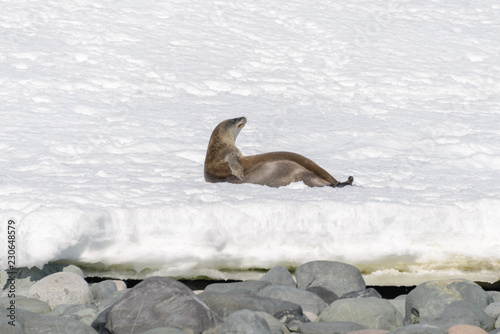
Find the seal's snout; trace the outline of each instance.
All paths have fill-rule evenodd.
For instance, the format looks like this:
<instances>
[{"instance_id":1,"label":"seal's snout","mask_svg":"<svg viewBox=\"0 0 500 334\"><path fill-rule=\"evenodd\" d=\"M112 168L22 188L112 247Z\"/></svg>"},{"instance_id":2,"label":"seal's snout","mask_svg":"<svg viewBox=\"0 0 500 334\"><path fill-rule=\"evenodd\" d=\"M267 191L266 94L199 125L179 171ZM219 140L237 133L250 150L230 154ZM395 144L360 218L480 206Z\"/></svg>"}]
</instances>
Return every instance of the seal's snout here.
<instances>
[{"instance_id":1,"label":"seal's snout","mask_svg":"<svg viewBox=\"0 0 500 334\"><path fill-rule=\"evenodd\" d=\"M237 128L242 128L246 123L247 121L245 117L241 117L240 119L239 117L239 121L237 126L239 127Z\"/></svg>"}]
</instances>

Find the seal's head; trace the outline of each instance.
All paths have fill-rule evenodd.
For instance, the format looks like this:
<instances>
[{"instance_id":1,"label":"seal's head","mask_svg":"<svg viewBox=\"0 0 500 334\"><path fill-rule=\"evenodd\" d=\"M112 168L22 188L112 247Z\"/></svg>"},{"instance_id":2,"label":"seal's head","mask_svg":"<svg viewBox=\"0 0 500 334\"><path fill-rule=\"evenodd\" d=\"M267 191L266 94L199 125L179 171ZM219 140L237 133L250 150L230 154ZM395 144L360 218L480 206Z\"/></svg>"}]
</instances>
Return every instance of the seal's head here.
<instances>
[{"instance_id":1,"label":"seal's head","mask_svg":"<svg viewBox=\"0 0 500 334\"><path fill-rule=\"evenodd\" d=\"M243 168L239 160L242 155L240 151L235 145L235 141L239 133L247 121L245 117L238 117L240 118L229 119L222 122L214 129L210 139L205 160L205 179L209 182L218 182L234 175L239 179L243 179Z\"/></svg>"},{"instance_id":2,"label":"seal's head","mask_svg":"<svg viewBox=\"0 0 500 334\"><path fill-rule=\"evenodd\" d=\"M215 134L223 141L229 140L233 145L242 128L244 127L247 121L245 117L238 117L240 118L229 119L222 122L218 125L214 131L214 135Z\"/></svg>"}]
</instances>

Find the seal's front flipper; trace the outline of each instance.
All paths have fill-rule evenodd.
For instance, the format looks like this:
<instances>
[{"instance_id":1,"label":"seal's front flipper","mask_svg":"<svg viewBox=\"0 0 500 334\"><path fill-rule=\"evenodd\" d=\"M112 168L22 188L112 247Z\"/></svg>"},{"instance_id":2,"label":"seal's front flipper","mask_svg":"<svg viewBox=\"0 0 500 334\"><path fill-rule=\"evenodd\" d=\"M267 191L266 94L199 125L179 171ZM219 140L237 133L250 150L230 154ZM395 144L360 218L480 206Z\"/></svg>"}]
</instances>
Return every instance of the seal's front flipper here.
<instances>
[{"instance_id":1,"label":"seal's front flipper","mask_svg":"<svg viewBox=\"0 0 500 334\"><path fill-rule=\"evenodd\" d=\"M353 176L349 176L347 181L339 183L334 187L340 187L338 188L344 187L349 185L353 186L352 185L354 179Z\"/></svg>"},{"instance_id":2,"label":"seal's front flipper","mask_svg":"<svg viewBox=\"0 0 500 334\"><path fill-rule=\"evenodd\" d=\"M244 170L239 159L238 155L234 153L227 155L226 160L233 175L237 177L238 179L243 180L244 176Z\"/></svg>"}]
</instances>

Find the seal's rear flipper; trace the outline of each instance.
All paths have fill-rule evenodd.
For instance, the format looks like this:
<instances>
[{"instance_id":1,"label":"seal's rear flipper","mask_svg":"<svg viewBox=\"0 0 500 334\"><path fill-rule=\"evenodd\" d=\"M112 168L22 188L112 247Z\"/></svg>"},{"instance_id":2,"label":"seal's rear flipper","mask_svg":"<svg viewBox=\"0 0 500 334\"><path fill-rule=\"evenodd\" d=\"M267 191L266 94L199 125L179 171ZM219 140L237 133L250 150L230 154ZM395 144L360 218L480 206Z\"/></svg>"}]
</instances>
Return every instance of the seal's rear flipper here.
<instances>
[{"instance_id":1,"label":"seal's rear flipper","mask_svg":"<svg viewBox=\"0 0 500 334\"><path fill-rule=\"evenodd\" d=\"M340 187L338 188L344 187L349 185L353 186L352 185L354 179L353 176L349 176L347 181L339 183L334 187Z\"/></svg>"}]
</instances>

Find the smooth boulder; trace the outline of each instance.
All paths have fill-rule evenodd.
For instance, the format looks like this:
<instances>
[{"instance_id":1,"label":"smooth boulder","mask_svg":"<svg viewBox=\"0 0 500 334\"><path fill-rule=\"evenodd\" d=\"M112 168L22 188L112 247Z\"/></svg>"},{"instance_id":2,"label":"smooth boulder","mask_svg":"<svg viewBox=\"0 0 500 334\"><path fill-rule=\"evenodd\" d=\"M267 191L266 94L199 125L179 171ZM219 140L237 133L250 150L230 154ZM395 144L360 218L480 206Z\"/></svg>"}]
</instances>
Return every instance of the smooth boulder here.
<instances>
[{"instance_id":1,"label":"smooth boulder","mask_svg":"<svg viewBox=\"0 0 500 334\"><path fill-rule=\"evenodd\" d=\"M494 329L494 319L489 316L486 312L481 309L475 304L465 301L456 301L447 306L439 315L437 318L428 322L430 324L441 327L445 331L456 325L469 325L479 327L487 331Z\"/></svg>"},{"instance_id":2,"label":"smooth boulder","mask_svg":"<svg viewBox=\"0 0 500 334\"><path fill-rule=\"evenodd\" d=\"M47 303L53 309L56 305L67 304L86 304L92 302L93 298L88 283L80 276L72 272L59 272L45 277L33 285L29 290L28 297L38 299Z\"/></svg>"},{"instance_id":3,"label":"smooth boulder","mask_svg":"<svg viewBox=\"0 0 500 334\"><path fill-rule=\"evenodd\" d=\"M259 296L266 297L286 301L297 304L301 306L304 312L310 312L316 315L318 315L328 306L320 297L313 293L295 288L279 285L270 285L261 290L257 295Z\"/></svg>"},{"instance_id":4,"label":"smooth boulder","mask_svg":"<svg viewBox=\"0 0 500 334\"><path fill-rule=\"evenodd\" d=\"M296 269L295 274L298 288L306 290L305 289L315 286L325 287L333 292L338 296L344 295L350 292L362 290L367 287L359 269L351 265L345 263L328 261L313 261L301 265Z\"/></svg>"},{"instance_id":5,"label":"smooth boulder","mask_svg":"<svg viewBox=\"0 0 500 334\"><path fill-rule=\"evenodd\" d=\"M412 325L407 325L403 327L389 331L389 333L387 334L447 334L444 330L439 327L434 326L425 324L410 324Z\"/></svg>"},{"instance_id":6,"label":"smooth boulder","mask_svg":"<svg viewBox=\"0 0 500 334\"><path fill-rule=\"evenodd\" d=\"M258 313L254 311L244 309L233 313L226 318L220 330L220 334L232 334L236 333L255 334L271 334L271 330L264 317Z\"/></svg>"},{"instance_id":7,"label":"smooth boulder","mask_svg":"<svg viewBox=\"0 0 500 334\"><path fill-rule=\"evenodd\" d=\"M429 281L419 285L409 293L406 300L405 319L406 324L415 324L421 321L426 322L437 318L442 311L450 304L456 301L464 300L476 304L479 308L484 309L490 303L491 298L480 286L473 282L463 279L445 280Z\"/></svg>"},{"instance_id":8,"label":"smooth boulder","mask_svg":"<svg viewBox=\"0 0 500 334\"><path fill-rule=\"evenodd\" d=\"M346 334L355 331L361 330L365 328L361 325L351 322L337 321L335 322L317 322L307 323L301 324L298 328L298 333L307 334Z\"/></svg>"},{"instance_id":9,"label":"smooth boulder","mask_svg":"<svg viewBox=\"0 0 500 334\"><path fill-rule=\"evenodd\" d=\"M367 298L362 298L340 299L334 302L320 314L320 321L344 321L353 322L364 326L364 328L390 330L403 326L403 317L392 304L386 300L374 297Z\"/></svg>"},{"instance_id":10,"label":"smooth boulder","mask_svg":"<svg viewBox=\"0 0 500 334\"><path fill-rule=\"evenodd\" d=\"M82 334L96 334L95 330L91 327L77 320L67 317L62 317L43 315L22 310L16 310L16 319L15 326L7 325L8 327L4 326L0 320L0 333L5 334L11 333L30 334L51 334L59 333ZM2 318L5 316L2 309L0 311L0 315ZM11 331L14 327L15 331Z\"/></svg>"},{"instance_id":11,"label":"smooth boulder","mask_svg":"<svg viewBox=\"0 0 500 334\"><path fill-rule=\"evenodd\" d=\"M271 298L258 296L244 291L212 292L206 292L206 291L197 296L206 304L206 305L223 319L224 319L232 313L244 309L269 313L271 315L281 311L292 311L302 315L303 313L302 309L299 305L285 301L275 299Z\"/></svg>"},{"instance_id":12,"label":"smooth boulder","mask_svg":"<svg viewBox=\"0 0 500 334\"><path fill-rule=\"evenodd\" d=\"M285 267L281 266L277 266L272 268L264 275L260 279L260 281L266 281L271 283L275 285L281 285L295 288L296 284L291 274Z\"/></svg>"},{"instance_id":13,"label":"smooth boulder","mask_svg":"<svg viewBox=\"0 0 500 334\"><path fill-rule=\"evenodd\" d=\"M138 334L159 327L171 327L190 332L198 333L216 328L223 321L213 312L187 287L181 283L166 277L152 277L146 279L125 293L109 310L107 317L106 328L114 334Z\"/></svg>"}]
</instances>

